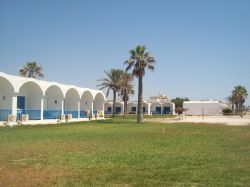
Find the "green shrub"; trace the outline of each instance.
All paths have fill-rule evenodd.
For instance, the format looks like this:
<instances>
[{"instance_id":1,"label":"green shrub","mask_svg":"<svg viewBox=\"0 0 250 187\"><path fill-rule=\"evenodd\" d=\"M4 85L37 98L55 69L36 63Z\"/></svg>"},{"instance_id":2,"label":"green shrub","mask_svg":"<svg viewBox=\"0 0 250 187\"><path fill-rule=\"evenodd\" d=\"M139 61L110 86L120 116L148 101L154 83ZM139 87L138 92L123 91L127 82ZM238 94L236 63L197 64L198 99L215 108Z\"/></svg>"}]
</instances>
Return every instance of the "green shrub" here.
<instances>
[{"instance_id":1,"label":"green shrub","mask_svg":"<svg viewBox=\"0 0 250 187\"><path fill-rule=\"evenodd\" d=\"M232 114L232 110L230 108L226 108L222 110L223 115L228 115Z\"/></svg>"}]
</instances>

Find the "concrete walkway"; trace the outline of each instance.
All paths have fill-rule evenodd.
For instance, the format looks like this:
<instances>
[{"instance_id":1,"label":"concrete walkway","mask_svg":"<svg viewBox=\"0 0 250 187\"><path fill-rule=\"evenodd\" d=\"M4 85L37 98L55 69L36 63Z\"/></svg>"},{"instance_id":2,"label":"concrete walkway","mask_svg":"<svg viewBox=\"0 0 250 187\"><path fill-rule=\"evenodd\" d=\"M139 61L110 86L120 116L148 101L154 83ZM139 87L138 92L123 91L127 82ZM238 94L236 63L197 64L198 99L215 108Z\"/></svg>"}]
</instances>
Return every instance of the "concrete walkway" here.
<instances>
[{"instance_id":1,"label":"concrete walkway","mask_svg":"<svg viewBox=\"0 0 250 187\"><path fill-rule=\"evenodd\" d=\"M68 122L64 120L62 121L55 119L49 119L47 120L30 120L26 122L22 122L21 125L35 125L40 125L45 124L43 125L50 124L63 124ZM73 119L69 121L69 123L72 122L80 122L89 121L89 119L87 118L76 118L74 119L73 117ZM19 122L12 122L8 123L9 126L18 125L20 125L20 124L17 123ZM102 117L98 117L100 118L93 118L90 120L101 120L105 119ZM0 126L5 126L5 123L7 122L1 121L0 122Z\"/></svg>"}]
</instances>

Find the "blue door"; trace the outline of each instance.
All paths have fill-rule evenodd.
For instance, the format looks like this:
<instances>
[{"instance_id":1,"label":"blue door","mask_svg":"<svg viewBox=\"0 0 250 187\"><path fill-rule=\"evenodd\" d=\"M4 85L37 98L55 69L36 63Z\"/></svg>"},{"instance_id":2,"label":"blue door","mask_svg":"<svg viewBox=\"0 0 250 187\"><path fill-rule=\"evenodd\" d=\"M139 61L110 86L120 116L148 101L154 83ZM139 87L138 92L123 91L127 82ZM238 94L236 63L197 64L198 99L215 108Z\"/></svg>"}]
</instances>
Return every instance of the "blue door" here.
<instances>
[{"instance_id":1,"label":"blue door","mask_svg":"<svg viewBox=\"0 0 250 187\"><path fill-rule=\"evenodd\" d=\"M25 97L23 96L18 96L17 99L17 109L24 110L25 108Z\"/></svg>"},{"instance_id":2,"label":"blue door","mask_svg":"<svg viewBox=\"0 0 250 187\"><path fill-rule=\"evenodd\" d=\"M165 114L170 114L170 107L164 107L163 112Z\"/></svg>"},{"instance_id":3,"label":"blue door","mask_svg":"<svg viewBox=\"0 0 250 187\"><path fill-rule=\"evenodd\" d=\"M21 120L19 119L21 119L21 115L25 113L25 97L23 96L17 96L17 119Z\"/></svg>"},{"instance_id":4,"label":"blue door","mask_svg":"<svg viewBox=\"0 0 250 187\"><path fill-rule=\"evenodd\" d=\"M156 112L157 114L161 114L161 107L156 107Z\"/></svg>"},{"instance_id":5,"label":"blue door","mask_svg":"<svg viewBox=\"0 0 250 187\"><path fill-rule=\"evenodd\" d=\"M120 114L121 112L121 107L116 107L116 114Z\"/></svg>"},{"instance_id":6,"label":"blue door","mask_svg":"<svg viewBox=\"0 0 250 187\"><path fill-rule=\"evenodd\" d=\"M110 114L112 111L112 107L108 107L108 113Z\"/></svg>"}]
</instances>

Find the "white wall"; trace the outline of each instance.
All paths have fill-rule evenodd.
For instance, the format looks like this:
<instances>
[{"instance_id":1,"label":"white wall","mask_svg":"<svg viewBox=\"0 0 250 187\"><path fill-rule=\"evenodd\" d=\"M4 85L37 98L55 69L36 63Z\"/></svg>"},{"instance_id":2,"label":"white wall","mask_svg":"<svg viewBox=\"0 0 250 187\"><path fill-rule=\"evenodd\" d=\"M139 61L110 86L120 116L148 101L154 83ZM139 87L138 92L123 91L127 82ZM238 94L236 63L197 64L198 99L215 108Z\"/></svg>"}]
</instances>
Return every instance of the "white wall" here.
<instances>
[{"instance_id":1,"label":"white wall","mask_svg":"<svg viewBox=\"0 0 250 187\"><path fill-rule=\"evenodd\" d=\"M143 107L145 107L145 112L148 112L148 104L143 102Z\"/></svg>"},{"instance_id":2,"label":"white wall","mask_svg":"<svg viewBox=\"0 0 250 187\"><path fill-rule=\"evenodd\" d=\"M222 108L220 103L219 102L217 103L213 102L213 103L206 102L194 103L184 102L183 104L183 108L187 109L186 114L187 115L202 115L202 114L204 110L204 115L214 115L221 114Z\"/></svg>"},{"instance_id":3,"label":"white wall","mask_svg":"<svg viewBox=\"0 0 250 187\"><path fill-rule=\"evenodd\" d=\"M52 86L48 88L45 94L44 105L44 110L61 110L62 108L63 94L61 90L57 87L56 86Z\"/></svg>"},{"instance_id":4,"label":"white wall","mask_svg":"<svg viewBox=\"0 0 250 187\"><path fill-rule=\"evenodd\" d=\"M137 103L133 103L135 102L132 103L128 103L128 109L127 107L128 113L132 112L131 108L134 107L136 107L136 113L138 109L137 108ZM134 112L134 111L133 110L133 112Z\"/></svg>"},{"instance_id":5,"label":"white wall","mask_svg":"<svg viewBox=\"0 0 250 187\"><path fill-rule=\"evenodd\" d=\"M0 77L0 109L9 110L13 109L12 108L12 97L14 93L14 89L13 89L8 81Z\"/></svg>"},{"instance_id":6,"label":"white wall","mask_svg":"<svg viewBox=\"0 0 250 187\"><path fill-rule=\"evenodd\" d=\"M150 111L154 113L155 111L156 113L156 107L161 107L163 106L159 103L152 103L150 107ZM162 109L161 110L162 112Z\"/></svg>"},{"instance_id":7,"label":"white wall","mask_svg":"<svg viewBox=\"0 0 250 187\"><path fill-rule=\"evenodd\" d=\"M111 103L105 102L104 107L104 111L107 112L108 111L108 107L111 107L111 113L113 109L113 104Z\"/></svg>"}]
</instances>

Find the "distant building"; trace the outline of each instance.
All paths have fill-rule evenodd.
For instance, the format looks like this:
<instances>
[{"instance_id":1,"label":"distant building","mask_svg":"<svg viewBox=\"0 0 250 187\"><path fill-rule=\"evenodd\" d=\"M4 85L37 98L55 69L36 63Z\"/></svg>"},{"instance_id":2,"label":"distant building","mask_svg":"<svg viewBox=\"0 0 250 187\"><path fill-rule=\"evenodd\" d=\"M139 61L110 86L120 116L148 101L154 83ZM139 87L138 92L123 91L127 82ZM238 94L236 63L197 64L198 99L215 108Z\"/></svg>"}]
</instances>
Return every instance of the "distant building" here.
<instances>
[{"instance_id":1,"label":"distant building","mask_svg":"<svg viewBox=\"0 0 250 187\"><path fill-rule=\"evenodd\" d=\"M184 101L183 104L183 108L186 109L186 115L217 115L222 114L222 110L225 108L229 108L229 105L220 101L216 100L213 100L209 99L211 100L207 100L191 101Z\"/></svg>"},{"instance_id":2,"label":"distant building","mask_svg":"<svg viewBox=\"0 0 250 187\"><path fill-rule=\"evenodd\" d=\"M174 114L175 106L175 104L170 101L167 96L159 94L158 96L151 96L149 100L143 101L143 113L148 115L155 114ZM136 114L137 112L137 106L138 102L136 101L131 101L129 102L128 103L128 113L131 114ZM118 114L123 114L124 112L124 105L123 101L120 101L120 100L116 102L116 106L115 113ZM105 114L111 114L113 110L112 108L113 106L113 102L111 101L106 101L104 105L105 110Z\"/></svg>"}]
</instances>

